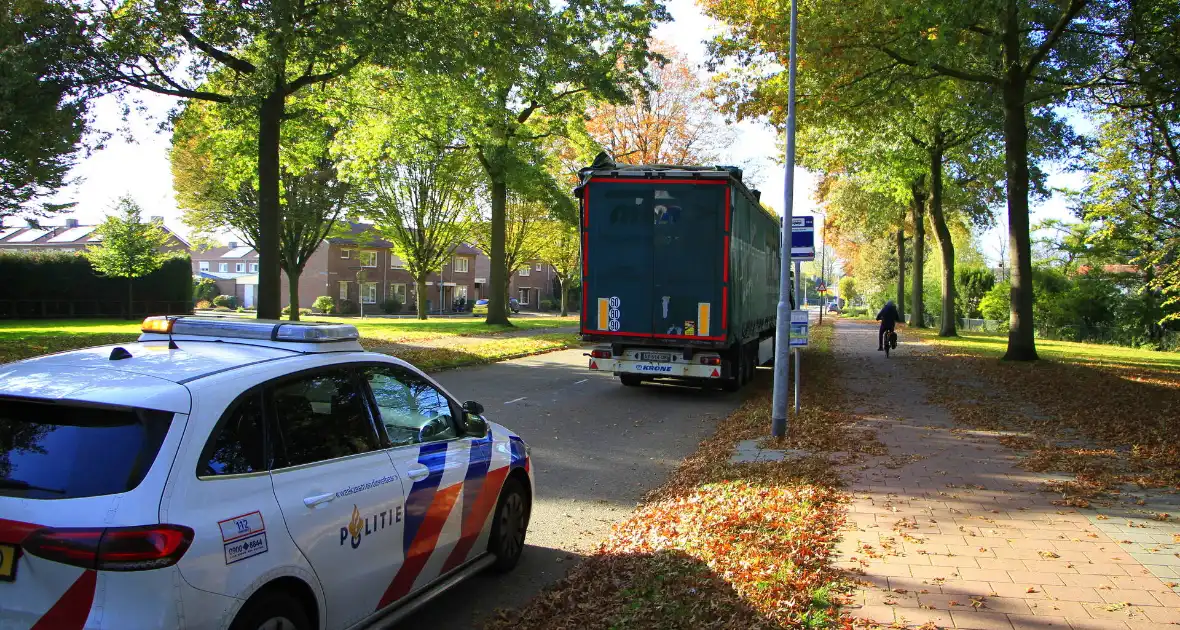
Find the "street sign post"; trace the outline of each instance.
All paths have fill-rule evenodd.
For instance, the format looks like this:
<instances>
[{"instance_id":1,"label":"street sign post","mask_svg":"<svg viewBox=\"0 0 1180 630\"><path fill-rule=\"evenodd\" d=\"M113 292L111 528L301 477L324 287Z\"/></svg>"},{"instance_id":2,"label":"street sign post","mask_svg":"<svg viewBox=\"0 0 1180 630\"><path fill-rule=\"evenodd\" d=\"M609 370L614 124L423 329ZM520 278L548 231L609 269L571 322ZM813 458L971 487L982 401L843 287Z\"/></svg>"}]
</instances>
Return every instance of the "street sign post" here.
<instances>
[{"instance_id":1,"label":"street sign post","mask_svg":"<svg viewBox=\"0 0 1180 630\"><path fill-rule=\"evenodd\" d=\"M788 106L786 125L786 146L784 178L784 222L780 245L780 273L779 300L777 306L774 370L773 374L771 435L778 438L787 434L788 397L787 386L790 349L789 345L790 309L789 299L791 294L790 271L791 256L781 256L782 249L794 246L793 234L788 238L785 228L789 225L794 226L793 213L795 153L796 84L797 64L797 0L791 0L789 61L788 66Z\"/></svg>"},{"instance_id":2,"label":"street sign post","mask_svg":"<svg viewBox=\"0 0 1180 630\"><path fill-rule=\"evenodd\" d=\"M792 245L791 260L796 261L810 261L815 259L814 218L810 216L792 217Z\"/></svg>"}]
</instances>

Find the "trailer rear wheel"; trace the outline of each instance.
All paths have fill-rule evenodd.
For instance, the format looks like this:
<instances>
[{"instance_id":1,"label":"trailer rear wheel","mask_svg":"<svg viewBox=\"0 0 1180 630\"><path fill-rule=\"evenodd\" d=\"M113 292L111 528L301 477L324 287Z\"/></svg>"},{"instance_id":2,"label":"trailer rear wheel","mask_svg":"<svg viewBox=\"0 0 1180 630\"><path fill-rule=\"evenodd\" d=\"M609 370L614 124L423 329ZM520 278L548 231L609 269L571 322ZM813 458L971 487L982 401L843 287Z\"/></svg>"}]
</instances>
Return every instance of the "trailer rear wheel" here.
<instances>
[{"instance_id":1,"label":"trailer rear wheel","mask_svg":"<svg viewBox=\"0 0 1180 630\"><path fill-rule=\"evenodd\" d=\"M631 374L620 374L620 382L625 386L633 387L641 385L643 381L643 378L637 375Z\"/></svg>"},{"instance_id":2,"label":"trailer rear wheel","mask_svg":"<svg viewBox=\"0 0 1180 630\"><path fill-rule=\"evenodd\" d=\"M747 355L746 347L740 345L735 348L735 351L730 353L730 376L723 381L722 387L725 391L732 392L738 391L746 382L747 369L746 371Z\"/></svg>"}]
</instances>

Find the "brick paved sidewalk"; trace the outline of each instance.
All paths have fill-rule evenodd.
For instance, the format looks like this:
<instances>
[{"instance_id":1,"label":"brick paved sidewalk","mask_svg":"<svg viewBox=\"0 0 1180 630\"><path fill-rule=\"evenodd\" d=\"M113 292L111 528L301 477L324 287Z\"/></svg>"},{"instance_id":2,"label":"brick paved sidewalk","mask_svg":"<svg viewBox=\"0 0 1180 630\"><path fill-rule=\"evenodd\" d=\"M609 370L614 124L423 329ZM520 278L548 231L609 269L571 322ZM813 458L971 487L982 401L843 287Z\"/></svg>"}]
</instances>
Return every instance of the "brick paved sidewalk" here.
<instances>
[{"instance_id":1,"label":"brick paved sidewalk","mask_svg":"<svg viewBox=\"0 0 1180 630\"><path fill-rule=\"evenodd\" d=\"M1072 508L1052 505L1054 496L1038 491L1046 476L1019 470L1014 452L1000 445L992 432L967 430L955 425L946 409L926 404L924 386L914 371L914 345L905 343L888 359L875 351L876 328L838 320L834 345L852 394L874 401L865 411L891 454L856 466L847 529L839 546L840 564L864 582L848 611L869 626L994 629L1089 628L1113 629L1166 628L1180 624L1180 596L1106 533L1111 529Z\"/></svg>"}]
</instances>

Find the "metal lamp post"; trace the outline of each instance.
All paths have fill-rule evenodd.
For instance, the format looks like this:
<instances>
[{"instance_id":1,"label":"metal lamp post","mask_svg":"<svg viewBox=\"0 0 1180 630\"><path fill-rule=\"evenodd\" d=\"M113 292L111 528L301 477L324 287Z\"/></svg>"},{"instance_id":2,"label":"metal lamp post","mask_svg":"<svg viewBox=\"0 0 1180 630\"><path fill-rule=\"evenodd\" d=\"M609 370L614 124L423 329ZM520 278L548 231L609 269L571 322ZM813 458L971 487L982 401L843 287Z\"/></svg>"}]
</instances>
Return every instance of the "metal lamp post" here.
<instances>
[{"instance_id":1,"label":"metal lamp post","mask_svg":"<svg viewBox=\"0 0 1180 630\"><path fill-rule=\"evenodd\" d=\"M791 305L791 256L795 153L795 124L796 110L795 101L797 58L796 48L797 32L797 0L791 0L789 59L788 113L786 135L785 196L782 236L780 274L780 291L777 314L772 405L772 424L771 431L773 438L786 435L788 407L787 401L788 371L790 356Z\"/></svg>"}]
</instances>

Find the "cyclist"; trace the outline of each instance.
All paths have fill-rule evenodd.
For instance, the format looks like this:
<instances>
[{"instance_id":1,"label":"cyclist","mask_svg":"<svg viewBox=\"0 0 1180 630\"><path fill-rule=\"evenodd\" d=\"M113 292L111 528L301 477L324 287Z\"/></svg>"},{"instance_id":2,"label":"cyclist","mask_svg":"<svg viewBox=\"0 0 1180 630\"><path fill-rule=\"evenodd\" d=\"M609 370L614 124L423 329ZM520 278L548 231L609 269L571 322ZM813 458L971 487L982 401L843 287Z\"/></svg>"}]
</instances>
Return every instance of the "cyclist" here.
<instances>
[{"instance_id":1,"label":"cyclist","mask_svg":"<svg viewBox=\"0 0 1180 630\"><path fill-rule=\"evenodd\" d=\"M876 320L881 322L878 337L878 351L884 351L884 343L888 343L887 332L893 332L895 329L895 324L901 317L896 306L892 300L888 300L884 306L876 316Z\"/></svg>"}]
</instances>

